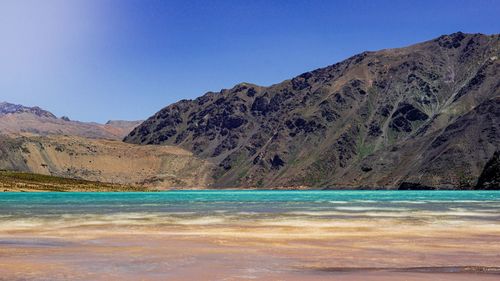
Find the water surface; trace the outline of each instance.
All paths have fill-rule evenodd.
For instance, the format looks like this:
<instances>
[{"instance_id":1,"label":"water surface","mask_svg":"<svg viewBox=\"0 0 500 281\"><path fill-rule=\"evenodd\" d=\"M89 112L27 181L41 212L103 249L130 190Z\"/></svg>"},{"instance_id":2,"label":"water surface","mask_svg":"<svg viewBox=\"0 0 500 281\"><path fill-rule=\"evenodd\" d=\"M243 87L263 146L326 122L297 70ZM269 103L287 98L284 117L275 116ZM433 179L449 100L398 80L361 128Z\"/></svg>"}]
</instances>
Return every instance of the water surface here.
<instances>
[{"instance_id":1,"label":"water surface","mask_svg":"<svg viewBox=\"0 0 500 281\"><path fill-rule=\"evenodd\" d=\"M492 191L173 191L153 193L0 193L0 275L23 279L28 272L34 280L45 280L49 275L51 280L133 280L140 278L147 280L192 280L203 276L208 280L279 280L357 280L362 276L368 280L400 280L426 280L431 276L453 276L454 280L471 278L485 280L499 280L500 254L500 192Z\"/></svg>"}]
</instances>

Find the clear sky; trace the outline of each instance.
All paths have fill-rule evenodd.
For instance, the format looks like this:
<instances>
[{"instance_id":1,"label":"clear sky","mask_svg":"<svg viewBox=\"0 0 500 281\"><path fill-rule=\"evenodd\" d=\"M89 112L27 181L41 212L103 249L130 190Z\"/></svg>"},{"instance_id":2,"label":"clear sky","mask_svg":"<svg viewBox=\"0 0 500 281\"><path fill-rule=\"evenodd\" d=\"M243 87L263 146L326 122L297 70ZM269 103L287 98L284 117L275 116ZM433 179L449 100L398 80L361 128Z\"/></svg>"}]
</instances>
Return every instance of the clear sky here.
<instances>
[{"instance_id":1,"label":"clear sky","mask_svg":"<svg viewBox=\"0 0 500 281\"><path fill-rule=\"evenodd\" d=\"M0 99L29 106L38 105L59 116L66 115L75 120L104 122L109 119L142 119L148 117L163 107L180 99L196 98L206 92L229 88L240 82L249 82L261 85L270 85L310 70L332 64L362 51L404 46L458 31L491 34L500 32L500 0L405 1L389 0L354 1L284 0L220 1L90 0L0 0Z\"/></svg>"}]
</instances>

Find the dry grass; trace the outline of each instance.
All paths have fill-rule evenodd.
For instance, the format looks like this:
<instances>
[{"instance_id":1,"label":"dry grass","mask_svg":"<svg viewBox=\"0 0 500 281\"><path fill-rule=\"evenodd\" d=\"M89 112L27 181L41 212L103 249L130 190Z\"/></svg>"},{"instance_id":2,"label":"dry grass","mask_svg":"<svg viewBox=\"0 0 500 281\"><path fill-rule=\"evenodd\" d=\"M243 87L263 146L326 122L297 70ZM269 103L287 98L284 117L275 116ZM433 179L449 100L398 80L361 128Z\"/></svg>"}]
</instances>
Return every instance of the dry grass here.
<instances>
[{"instance_id":1,"label":"dry grass","mask_svg":"<svg viewBox=\"0 0 500 281\"><path fill-rule=\"evenodd\" d=\"M20 172L10 171L0 171L0 191L18 191L22 192L35 191L49 191L68 192L72 191L85 192L104 191L108 192L129 191L151 191L144 187L106 183L76 179L72 179L38 174Z\"/></svg>"}]
</instances>

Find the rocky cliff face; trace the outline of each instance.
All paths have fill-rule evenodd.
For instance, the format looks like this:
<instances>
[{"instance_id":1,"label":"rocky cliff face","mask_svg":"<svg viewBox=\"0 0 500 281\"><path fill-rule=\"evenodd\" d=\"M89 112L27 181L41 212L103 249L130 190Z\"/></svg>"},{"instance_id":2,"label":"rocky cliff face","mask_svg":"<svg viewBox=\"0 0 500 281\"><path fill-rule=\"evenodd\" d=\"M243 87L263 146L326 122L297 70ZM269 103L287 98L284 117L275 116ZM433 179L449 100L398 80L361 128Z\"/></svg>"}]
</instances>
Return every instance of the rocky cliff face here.
<instances>
[{"instance_id":1,"label":"rocky cliff face","mask_svg":"<svg viewBox=\"0 0 500 281\"><path fill-rule=\"evenodd\" d=\"M217 168L214 172L214 186L300 186L348 188L359 187L395 187L414 184L442 188L473 187L484 166L500 145L500 81L499 65L500 35L491 35L455 33L404 48L365 52L333 65L302 74L290 80L268 87L244 83L218 93L210 92L194 100L184 100L166 107L140 125L125 138L126 142L141 144L166 144L180 146L216 164Z\"/></svg>"}]
</instances>

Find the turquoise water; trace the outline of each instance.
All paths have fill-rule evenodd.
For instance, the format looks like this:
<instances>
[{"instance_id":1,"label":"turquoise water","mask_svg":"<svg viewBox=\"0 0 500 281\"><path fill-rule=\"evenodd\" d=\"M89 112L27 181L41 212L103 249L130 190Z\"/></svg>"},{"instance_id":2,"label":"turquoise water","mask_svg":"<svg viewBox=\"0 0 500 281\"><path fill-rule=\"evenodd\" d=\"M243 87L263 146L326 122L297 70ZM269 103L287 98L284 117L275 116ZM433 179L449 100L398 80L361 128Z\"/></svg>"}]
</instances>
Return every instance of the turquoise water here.
<instances>
[{"instance_id":1,"label":"turquoise water","mask_svg":"<svg viewBox=\"0 0 500 281\"><path fill-rule=\"evenodd\" d=\"M47 218L68 215L97 215L118 214L122 215L155 214L156 217L181 216L187 219L199 216L218 216L231 215L233 219L250 218L286 215L339 218L382 216L387 217L416 216L417 214L431 216L445 216L469 219L500 220L500 191L494 191L170 191L151 193L0 193L0 222L22 218Z\"/></svg>"},{"instance_id":2,"label":"turquoise water","mask_svg":"<svg viewBox=\"0 0 500 281\"><path fill-rule=\"evenodd\" d=\"M38 280L198 280L200 276L206 280L332 280L333 274L352 280L365 280L368 268L381 268L393 275L393 270L419 269L460 271L471 266L485 267L482 274L496 269L499 263L500 207L500 192L494 191L228 191L177 191L146 193L0 193L0 279L11 280L25 279L27 270L34 269L27 277ZM359 268L350 279L344 271L334 272L340 268ZM455 280L458 273L446 277L440 273L436 278ZM390 280L406 280L407 276L403 275ZM421 280L433 280L433 276L424 275ZM384 272L376 269L376 276ZM383 276L379 280L389 280Z\"/></svg>"}]
</instances>

